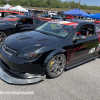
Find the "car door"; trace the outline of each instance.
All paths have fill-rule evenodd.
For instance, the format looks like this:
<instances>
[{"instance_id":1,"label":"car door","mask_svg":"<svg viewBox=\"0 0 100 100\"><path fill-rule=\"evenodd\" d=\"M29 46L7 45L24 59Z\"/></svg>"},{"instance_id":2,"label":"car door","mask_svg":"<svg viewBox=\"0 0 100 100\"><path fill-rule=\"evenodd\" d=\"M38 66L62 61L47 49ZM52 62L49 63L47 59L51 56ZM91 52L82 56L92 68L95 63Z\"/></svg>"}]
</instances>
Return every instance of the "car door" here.
<instances>
[{"instance_id":1,"label":"car door","mask_svg":"<svg viewBox=\"0 0 100 100\"><path fill-rule=\"evenodd\" d=\"M98 39L96 34L95 31L95 26L91 24L86 24L88 25L83 25L75 34L73 38L74 38L78 37L79 38L74 41L76 42L73 42L73 46L72 47L69 51L70 52L68 52L70 56L69 57L69 62L74 64L79 63L83 61L89 60L90 59L94 57L97 53L96 51L98 43ZM81 37L79 40L80 35Z\"/></svg>"},{"instance_id":2,"label":"car door","mask_svg":"<svg viewBox=\"0 0 100 100\"><path fill-rule=\"evenodd\" d=\"M15 33L20 32L28 31L33 30L34 25L33 24L33 19L31 18L24 18L20 20L16 23L15 32Z\"/></svg>"}]
</instances>

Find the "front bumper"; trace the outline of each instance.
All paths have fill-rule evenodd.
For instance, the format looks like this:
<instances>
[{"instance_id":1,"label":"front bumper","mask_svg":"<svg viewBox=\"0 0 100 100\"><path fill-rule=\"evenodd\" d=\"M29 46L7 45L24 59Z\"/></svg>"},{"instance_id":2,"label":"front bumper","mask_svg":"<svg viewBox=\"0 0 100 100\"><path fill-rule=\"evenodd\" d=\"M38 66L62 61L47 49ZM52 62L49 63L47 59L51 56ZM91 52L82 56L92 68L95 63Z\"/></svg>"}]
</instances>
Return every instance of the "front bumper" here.
<instances>
[{"instance_id":1,"label":"front bumper","mask_svg":"<svg viewBox=\"0 0 100 100\"><path fill-rule=\"evenodd\" d=\"M2 63L0 59L0 78L6 82L12 84L27 84L36 83L41 81L44 80L46 76L44 74L43 76L39 75L35 76L32 78L28 79L24 79L16 77L12 75L10 74L12 73L7 72L4 68L3 70L4 65Z\"/></svg>"}]
</instances>

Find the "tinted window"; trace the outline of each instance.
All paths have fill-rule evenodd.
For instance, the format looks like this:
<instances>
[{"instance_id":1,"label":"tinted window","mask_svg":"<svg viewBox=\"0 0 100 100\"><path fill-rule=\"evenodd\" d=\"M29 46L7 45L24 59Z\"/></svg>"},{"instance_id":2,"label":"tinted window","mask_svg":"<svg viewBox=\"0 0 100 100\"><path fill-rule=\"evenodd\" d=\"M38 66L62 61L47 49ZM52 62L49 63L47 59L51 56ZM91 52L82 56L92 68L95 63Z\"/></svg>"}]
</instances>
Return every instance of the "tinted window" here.
<instances>
[{"instance_id":1,"label":"tinted window","mask_svg":"<svg viewBox=\"0 0 100 100\"><path fill-rule=\"evenodd\" d=\"M96 33L99 34L100 34L100 27L98 26L96 26Z\"/></svg>"},{"instance_id":2,"label":"tinted window","mask_svg":"<svg viewBox=\"0 0 100 100\"><path fill-rule=\"evenodd\" d=\"M25 19L25 18L19 21L21 24L29 24L27 25L32 24L33 24L33 19Z\"/></svg>"},{"instance_id":3,"label":"tinted window","mask_svg":"<svg viewBox=\"0 0 100 100\"><path fill-rule=\"evenodd\" d=\"M95 35L94 30L94 25L87 24L89 25L85 25L83 26L79 29L77 34L80 35L78 34L83 35L86 37L87 37Z\"/></svg>"},{"instance_id":4,"label":"tinted window","mask_svg":"<svg viewBox=\"0 0 100 100\"><path fill-rule=\"evenodd\" d=\"M38 25L42 23L42 21L38 19L34 18L34 24Z\"/></svg>"}]
</instances>

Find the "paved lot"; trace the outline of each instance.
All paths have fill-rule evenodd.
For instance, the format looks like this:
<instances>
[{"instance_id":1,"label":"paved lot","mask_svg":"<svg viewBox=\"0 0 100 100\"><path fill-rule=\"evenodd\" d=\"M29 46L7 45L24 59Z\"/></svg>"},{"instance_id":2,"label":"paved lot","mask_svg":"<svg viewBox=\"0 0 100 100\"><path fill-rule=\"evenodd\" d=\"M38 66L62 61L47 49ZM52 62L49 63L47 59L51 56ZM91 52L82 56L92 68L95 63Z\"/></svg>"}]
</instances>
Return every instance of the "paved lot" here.
<instances>
[{"instance_id":1,"label":"paved lot","mask_svg":"<svg viewBox=\"0 0 100 100\"><path fill-rule=\"evenodd\" d=\"M70 70L66 72L65 72L59 77L55 79L47 79L44 81L37 84L25 85L11 85L6 83L1 80L0 81L0 100L100 100L100 59L95 59L97 60L94 60L78 67ZM30 92L33 94L27 94L27 92L30 93ZM7 92L10 92L10 94L7 94ZM4 91L5 93L5 94L3 93ZM17 93L21 92L20 93L20 94Z\"/></svg>"}]
</instances>

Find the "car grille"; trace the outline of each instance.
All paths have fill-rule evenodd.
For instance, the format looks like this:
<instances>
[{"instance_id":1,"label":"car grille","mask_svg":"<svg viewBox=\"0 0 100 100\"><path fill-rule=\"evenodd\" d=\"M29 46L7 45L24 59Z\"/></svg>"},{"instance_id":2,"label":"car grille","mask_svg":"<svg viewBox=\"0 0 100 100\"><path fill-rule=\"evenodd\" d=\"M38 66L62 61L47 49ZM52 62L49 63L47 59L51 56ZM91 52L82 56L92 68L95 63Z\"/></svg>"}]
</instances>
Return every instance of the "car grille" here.
<instances>
[{"instance_id":1,"label":"car grille","mask_svg":"<svg viewBox=\"0 0 100 100\"><path fill-rule=\"evenodd\" d=\"M10 69L9 66L3 60L1 60L2 64L5 65L3 66L5 68L10 71ZM5 66L5 67L4 66Z\"/></svg>"},{"instance_id":2,"label":"car grille","mask_svg":"<svg viewBox=\"0 0 100 100\"><path fill-rule=\"evenodd\" d=\"M7 54L12 55L17 51L9 47L5 44L3 44L2 48Z\"/></svg>"},{"instance_id":3,"label":"car grille","mask_svg":"<svg viewBox=\"0 0 100 100\"><path fill-rule=\"evenodd\" d=\"M19 71L21 70L14 69L10 67L8 66L10 65L8 65L1 59L0 58L2 66L1 67L8 73L10 74L8 75L13 75L13 77L17 77L18 79L18 73L20 75L21 74L25 74L25 72L23 71Z\"/></svg>"}]
</instances>

